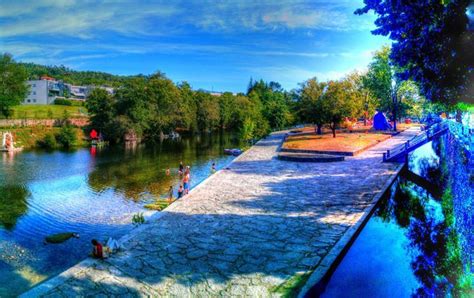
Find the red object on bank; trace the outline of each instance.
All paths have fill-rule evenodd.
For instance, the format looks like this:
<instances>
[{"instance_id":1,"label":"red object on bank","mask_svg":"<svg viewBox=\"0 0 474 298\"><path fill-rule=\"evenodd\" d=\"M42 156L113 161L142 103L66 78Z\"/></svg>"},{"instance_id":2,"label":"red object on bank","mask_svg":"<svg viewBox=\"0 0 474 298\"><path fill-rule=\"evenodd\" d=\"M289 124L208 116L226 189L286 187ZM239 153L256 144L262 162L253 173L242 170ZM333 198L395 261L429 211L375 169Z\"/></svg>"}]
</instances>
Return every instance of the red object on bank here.
<instances>
[{"instance_id":1,"label":"red object on bank","mask_svg":"<svg viewBox=\"0 0 474 298\"><path fill-rule=\"evenodd\" d=\"M98 136L96 130L93 129L90 133L90 138L93 139L97 139Z\"/></svg>"}]
</instances>

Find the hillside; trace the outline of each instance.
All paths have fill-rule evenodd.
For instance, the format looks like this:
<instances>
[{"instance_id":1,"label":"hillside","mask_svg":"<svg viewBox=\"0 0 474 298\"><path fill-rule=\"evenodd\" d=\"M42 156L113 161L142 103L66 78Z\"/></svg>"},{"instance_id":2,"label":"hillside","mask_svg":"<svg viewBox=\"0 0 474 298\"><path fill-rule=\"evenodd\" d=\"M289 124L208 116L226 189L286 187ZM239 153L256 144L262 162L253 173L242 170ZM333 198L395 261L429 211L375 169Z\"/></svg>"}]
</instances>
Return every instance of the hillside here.
<instances>
[{"instance_id":1,"label":"hillside","mask_svg":"<svg viewBox=\"0 0 474 298\"><path fill-rule=\"evenodd\" d=\"M60 66L48 66L31 63L19 63L26 68L29 79L38 79L44 75L50 76L68 83L75 85L100 85L104 86L117 87L123 84L123 82L134 77L135 76L123 76L115 75L103 72L91 71L79 71L73 70L62 65Z\"/></svg>"}]
</instances>

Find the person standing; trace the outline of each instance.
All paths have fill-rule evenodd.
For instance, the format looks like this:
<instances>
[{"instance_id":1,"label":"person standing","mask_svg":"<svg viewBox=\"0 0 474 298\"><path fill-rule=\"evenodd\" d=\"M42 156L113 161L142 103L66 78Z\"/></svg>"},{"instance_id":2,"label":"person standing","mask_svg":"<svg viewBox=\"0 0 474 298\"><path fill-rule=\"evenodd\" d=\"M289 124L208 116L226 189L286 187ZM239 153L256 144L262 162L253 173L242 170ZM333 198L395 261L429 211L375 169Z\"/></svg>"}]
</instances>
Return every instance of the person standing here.
<instances>
[{"instance_id":1,"label":"person standing","mask_svg":"<svg viewBox=\"0 0 474 298\"><path fill-rule=\"evenodd\" d=\"M185 171L183 179L184 191L185 194L187 194L189 193L190 181L190 170L189 166L188 166Z\"/></svg>"},{"instance_id":2,"label":"person standing","mask_svg":"<svg viewBox=\"0 0 474 298\"><path fill-rule=\"evenodd\" d=\"M184 193L184 189L182 184L181 183L178 190L178 194L177 199L179 199L183 197Z\"/></svg>"},{"instance_id":3,"label":"person standing","mask_svg":"<svg viewBox=\"0 0 474 298\"><path fill-rule=\"evenodd\" d=\"M171 204L171 202L173 199L173 188L174 187L170 186L168 192L168 200Z\"/></svg>"},{"instance_id":4,"label":"person standing","mask_svg":"<svg viewBox=\"0 0 474 298\"><path fill-rule=\"evenodd\" d=\"M178 173L180 174L178 175L182 175L184 171L184 166L182 161L180 161Z\"/></svg>"}]
</instances>

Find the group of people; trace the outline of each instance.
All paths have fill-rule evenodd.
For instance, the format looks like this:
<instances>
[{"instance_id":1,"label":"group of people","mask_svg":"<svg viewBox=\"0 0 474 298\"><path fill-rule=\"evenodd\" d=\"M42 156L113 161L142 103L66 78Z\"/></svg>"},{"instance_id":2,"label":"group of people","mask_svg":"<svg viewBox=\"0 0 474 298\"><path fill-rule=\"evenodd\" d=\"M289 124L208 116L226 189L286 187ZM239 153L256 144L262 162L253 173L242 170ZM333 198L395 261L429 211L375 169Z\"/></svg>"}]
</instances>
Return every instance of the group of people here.
<instances>
[{"instance_id":1,"label":"group of people","mask_svg":"<svg viewBox=\"0 0 474 298\"><path fill-rule=\"evenodd\" d=\"M190 166L184 166L182 161L181 161L178 168L178 173L181 180L179 186L177 195L177 199L181 198L185 195L189 193L190 185ZM105 257L104 246L100 242L95 239L91 240L93 248L92 253L93 257L101 259ZM173 186L170 186L168 194L168 198L170 201L173 199L174 193ZM211 166L211 173L216 173L216 165L214 161ZM166 174L168 177L171 173L170 168L166 168Z\"/></svg>"},{"instance_id":2,"label":"group of people","mask_svg":"<svg viewBox=\"0 0 474 298\"><path fill-rule=\"evenodd\" d=\"M181 198L185 195L189 193L190 185L190 166L184 166L182 161L181 160L178 169L178 173L181 180L178 190L177 199ZM169 189L168 194L168 198L170 201L173 199L174 193L173 186L170 186ZM171 172L169 168L167 168L166 173L167 177L168 176L172 173Z\"/></svg>"},{"instance_id":3,"label":"group of people","mask_svg":"<svg viewBox=\"0 0 474 298\"><path fill-rule=\"evenodd\" d=\"M177 195L177 199L181 198L185 195L189 193L190 185L190 177L191 179L190 171L190 166L184 166L182 161L180 161L178 169L178 174L181 179L178 190ZM174 191L173 186L170 186L168 192L168 198L170 201L172 200L174 195ZM216 172L216 166L215 162L213 162L211 168L211 172L214 173ZM168 177L171 173L171 172L170 168L166 168L166 174Z\"/></svg>"}]
</instances>

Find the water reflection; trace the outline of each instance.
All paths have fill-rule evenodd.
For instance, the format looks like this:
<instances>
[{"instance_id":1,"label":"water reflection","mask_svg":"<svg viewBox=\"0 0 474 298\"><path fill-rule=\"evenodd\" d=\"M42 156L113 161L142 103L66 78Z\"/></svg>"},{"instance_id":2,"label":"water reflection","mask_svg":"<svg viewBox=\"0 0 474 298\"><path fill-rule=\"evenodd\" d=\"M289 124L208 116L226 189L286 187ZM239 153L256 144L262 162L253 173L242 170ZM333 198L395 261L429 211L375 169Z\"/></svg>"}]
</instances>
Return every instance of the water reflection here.
<instances>
[{"instance_id":1,"label":"water reflection","mask_svg":"<svg viewBox=\"0 0 474 298\"><path fill-rule=\"evenodd\" d=\"M187 165L191 165L191 186L196 185L209 176L212 162L216 162L218 169L227 165L234 157L223 155L223 149L240 146L237 141L231 134L205 135L199 138L185 137L180 141L166 140L162 143L151 146L137 146L133 151L122 148L97 148L96 152L89 149L80 149L73 152L67 151L27 151L11 156L3 155L0 175L0 297L19 294L40 281L64 270L86 257L90 247L90 238L104 240L108 237L118 238L132 229L131 218L133 214L144 211L143 205L165 194L170 185L176 186L179 182L176 168L181 160ZM76 232L80 234L80 239L72 239L58 245L43 245L44 236L61 232ZM164 170L171 168L171 175L167 176Z\"/></svg>"},{"instance_id":2,"label":"water reflection","mask_svg":"<svg viewBox=\"0 0 474 298\"><path fill-rule=\"evenodd\" d=\"M21 185L0 185L0 224L8 230L12 230L16 223L18 218L26 213L27 209L27 204L26 200L29 193L25 186Z\"/></svg>"},{"instance_id":3,"label":"water reflection","mask_svg":"<svg viewBox=\"0 0 474 298\"><path fill-rule=\"evenodd\" d=\"M468 163L464 149L458 146L448 134L435 142L424 145L414 152L409 161L409 170L425 179L425 183L413 183L402 174L392 186L380 203L376 211L358 237L328 282L322 296L327 297L344 297L349 293L356 296L374 296L379 297L392 296L438 297L471 295L473 282L471 265L472 255L472 233L473 227L472 214L472 188L469 182ZM432 196L433 190L420 187L431 183L440 188L441 196Z\"/></svg>"}]
</instances>

